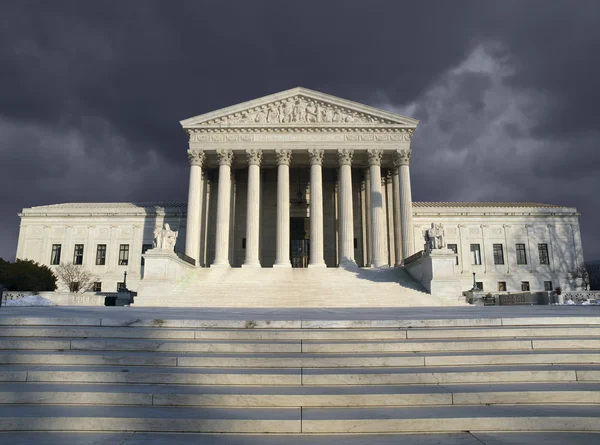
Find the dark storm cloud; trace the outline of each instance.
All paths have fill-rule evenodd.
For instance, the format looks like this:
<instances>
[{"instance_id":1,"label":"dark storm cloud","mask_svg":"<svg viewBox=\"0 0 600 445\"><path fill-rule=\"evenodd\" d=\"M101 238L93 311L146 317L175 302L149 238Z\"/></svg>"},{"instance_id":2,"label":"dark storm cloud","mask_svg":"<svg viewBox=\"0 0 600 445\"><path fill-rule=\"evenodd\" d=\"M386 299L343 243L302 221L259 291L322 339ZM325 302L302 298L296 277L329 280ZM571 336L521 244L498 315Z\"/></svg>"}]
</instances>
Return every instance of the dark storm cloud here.
<instances>
[{"instance_id":1,"label":"dark storm cloud","mask_svg":"<svg viewBox=\"0 0 600 445\"><path fill-rule=\"evenodd\" d=\"M0 256L12 258L15 252L18 221L16 214L22 207L68 201L185 200L187 185L186 139L177 122L182 119L292 87L303 86L364 103L404 111L422 121L414 140L413 177L415 199L539 200L576 206L585 214L581 221L586 257L600 257L600 243L592 237L593 222L600 217L596 199L599 137L596 120L598 66L600 5L593 1L524 1L483 2L479 1L305 1L300 4L278 1L70 1L5 1L0 1L0 198L3 209L0 219ZM478 58L483 54L491 66L480 68Z\"/></svg>"}]
</instances>

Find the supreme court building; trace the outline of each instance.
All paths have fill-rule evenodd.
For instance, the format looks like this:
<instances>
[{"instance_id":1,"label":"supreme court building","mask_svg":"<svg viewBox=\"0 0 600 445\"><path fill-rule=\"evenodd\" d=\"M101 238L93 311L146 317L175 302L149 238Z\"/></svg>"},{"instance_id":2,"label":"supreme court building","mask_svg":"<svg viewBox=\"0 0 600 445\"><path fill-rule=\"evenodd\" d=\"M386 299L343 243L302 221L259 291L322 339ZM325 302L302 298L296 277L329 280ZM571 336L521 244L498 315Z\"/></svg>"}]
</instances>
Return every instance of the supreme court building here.
<instances>
[{"instance_id":1,"label":"supreme court building","mask_svg":"<svg viewBox=\"0 0 600 445\"><path fill-rule=\"evenodd\" d=\"M389 306L405 297L412 301L428 297L403 264L420 256L424 246L424 231L433 223L443 224L446 247L452 251L453 274L464 290L471 289L474 271L483 290L502 292L576 287L576 281L567 279L567 271L584 262L576 208L533 203L413 203L410 178L411 139L419 121L407 117L302 88L296 88L184 120L180 123L189 136L188 155L190 166L188 202L184 203L77 203L35 207L23 210L17 258L28 258L52 266L65 260L86 266L99 276L101 290L115 290L124 271L129 271L130 287L140 286L148 295L170 294L183 305L185 301L207 298L206 306L237 299L235 293L228 294L223 287L236 287L238 293L260 294L263 305L277 305L277 297L298 288L293 297L297 303L303 288L323 295L338 285L338 295L352 295L338 305L349 306L348 298L383 301ZM167 260L162 249L153 249L155 231L166 223L178 234L174 257ZM147 276L151 261L155 269ZM348 271L346 276L332 269ZM346 279L350 287L339 284Z\"/></svg>"}]
</instances>

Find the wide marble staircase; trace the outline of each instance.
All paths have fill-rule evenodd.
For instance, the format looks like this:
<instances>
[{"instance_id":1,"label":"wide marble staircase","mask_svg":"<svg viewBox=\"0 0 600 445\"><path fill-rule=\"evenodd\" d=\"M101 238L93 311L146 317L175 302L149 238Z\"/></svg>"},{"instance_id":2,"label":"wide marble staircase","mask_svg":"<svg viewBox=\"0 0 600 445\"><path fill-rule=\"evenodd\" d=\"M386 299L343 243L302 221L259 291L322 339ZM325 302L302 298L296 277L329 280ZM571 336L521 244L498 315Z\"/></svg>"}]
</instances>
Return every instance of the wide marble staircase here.
<instances>
[{"instance_id":1,"label":"wide marble staircase","mask_svg":"<svg viewBox=\"0 0 600 445\"><path fill-rule=\"evenodd\" d=\"M583 317L402 320L299 321L159 319L89 318L0 317L0 443L80 444L212 444L339 443L352 444L432 443L459 444L542 443L537 435L545 434L546 443L600 443L600 316ZM515 437L514 442L497 439Z\"/></svg>"},{"instance_id":2,"label":"wide marble staircase","mask_svg":"<svg viewBox=\"0 0 600 445\"><path fill-rule=\"evenodd\" d=\"M456 306L466 305L465 298L461 295L455 295L451 298L441 298L430 295L406 272L400 268L373 269L356 267L351 269L333 268L197 268L183 280L167 295L157 286L150 286L146 289L160 289L154 293L147 291L141 292L135 302L136 306L165 306L167 301L169 307L211 307L276 308L395 307Z\"/></svg>"}]
</instances>

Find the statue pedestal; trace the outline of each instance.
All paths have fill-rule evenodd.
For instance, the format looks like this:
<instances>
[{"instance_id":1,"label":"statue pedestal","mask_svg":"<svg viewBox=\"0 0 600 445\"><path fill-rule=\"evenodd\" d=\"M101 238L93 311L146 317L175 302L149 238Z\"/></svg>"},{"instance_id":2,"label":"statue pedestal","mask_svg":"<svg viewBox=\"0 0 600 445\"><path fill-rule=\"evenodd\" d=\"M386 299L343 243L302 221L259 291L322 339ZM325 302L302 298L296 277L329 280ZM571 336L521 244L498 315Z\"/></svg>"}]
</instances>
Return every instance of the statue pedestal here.
<instances>
[{"instance_id":1,"label":"statue pedestal","mask_svg":"<svg viewBox=\"0 0 600 445\"><path fill-rule=\"evenodd\" d=\"M435 249L425 252L423 256L405 266L405 270L414 278L432 295L440 297L455 298L462 298L462 289L460 280L455 276L455 270L456 256L452 250L444 248L442 249Z\"/></svg>"},{"instance_id":2,"label":"statue pedestal","mask_svg":"<svg viewBox=\"0 0 600 445\"><path fill-rule=\"evenodd\" d=\"M138 294L135 301L142 300L146 297L165 297L174 290L178 283L190 273L195 270L195 265L182 259L172 250L155 248L146 252L143 256L144 260L143 276L138 288Z\"/></svg>"}]
</instances>

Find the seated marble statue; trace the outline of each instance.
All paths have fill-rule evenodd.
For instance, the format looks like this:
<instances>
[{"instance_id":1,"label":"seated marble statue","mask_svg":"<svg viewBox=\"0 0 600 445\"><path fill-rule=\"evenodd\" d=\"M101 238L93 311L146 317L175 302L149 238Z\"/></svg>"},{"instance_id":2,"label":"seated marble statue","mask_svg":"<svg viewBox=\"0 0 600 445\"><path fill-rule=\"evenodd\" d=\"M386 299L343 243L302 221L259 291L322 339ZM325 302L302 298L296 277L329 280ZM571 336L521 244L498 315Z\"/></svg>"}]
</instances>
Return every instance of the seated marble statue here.
<instances>
[{"instance_id":1,"label":"seated marble statue","mask_svg":"<svg viewBox=\"0 0 600 445\"><path fill-rule=\"evenodd\" d=\"M157 227L154 231L154 248L160 249L174 251L175 246L178 235L178 231L174 231L170 229L170 226L167 222L164 229Z\"/></svg>"},{"instance_id":2,"label":"seated marble statue","mask_svg":"<svg viewBox=\"0 0 600 445\"><path fill-rule=\"evenodd\" d=\"M439 249L443 249L445 246L445 236L443 226L439 224L432 223L430 228L426 230L425 235L425 239L427 246L429 250Z\"/></svg>"}]
</instances>

